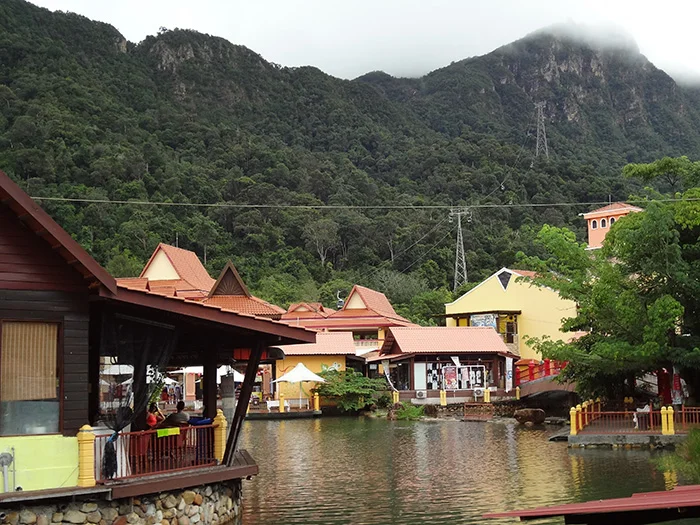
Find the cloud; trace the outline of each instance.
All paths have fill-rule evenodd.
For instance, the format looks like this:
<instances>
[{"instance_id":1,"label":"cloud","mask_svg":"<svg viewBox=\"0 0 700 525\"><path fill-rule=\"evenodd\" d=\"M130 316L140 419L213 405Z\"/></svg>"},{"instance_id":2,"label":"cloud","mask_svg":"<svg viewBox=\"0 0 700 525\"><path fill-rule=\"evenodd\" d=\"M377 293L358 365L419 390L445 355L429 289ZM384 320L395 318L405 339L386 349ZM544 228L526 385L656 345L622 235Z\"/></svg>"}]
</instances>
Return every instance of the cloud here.
<instances>
[{"instance_id":1,"label":"cloud","mask_svg":"<svg viewBox=\"0 0 700 525\"><path fill-rule=\"evenodd\" d=\"M88 0L33 0L36 4L53 9L70 10L113 25L132 41L139 41L149 34L155 34L160 26L187 28L224 37L234 43L247 46L271 61L288 66L313 65L335 76L353 78L369 71L382 70L397 76L416 76L470 56L483 54L541 28L569 20L590 26L602 24L605 29L596 36L597 41L605 41L609 28L615 36L622 31L636 40L641 51L659 67L672 69L676 75L700 75L700 59L695 52L695 22L700 14L700 4L690 0L667 0L662 3L649 0L481 0L354 0L350 2L331 0L197 0L123 0L119 3Z\"/></svg>"}]
</instances>

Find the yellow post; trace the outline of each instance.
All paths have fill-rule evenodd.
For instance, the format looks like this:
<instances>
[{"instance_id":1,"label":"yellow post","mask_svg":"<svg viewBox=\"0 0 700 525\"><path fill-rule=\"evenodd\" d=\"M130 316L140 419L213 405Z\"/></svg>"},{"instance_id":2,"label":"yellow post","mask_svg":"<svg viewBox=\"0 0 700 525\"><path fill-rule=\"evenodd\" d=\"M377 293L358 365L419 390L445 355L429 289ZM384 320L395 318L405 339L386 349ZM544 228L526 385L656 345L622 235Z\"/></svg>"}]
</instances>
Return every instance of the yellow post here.
<instances>
[{"instance_id":1,"label":"yellow post","mask_svg":"<svg viewBox=\"0 0 700 525\"><path fill-rule=\"evenodd\" d=\"M515 390L515 396L516 400L520 400L520 388L518 385Z\"/></svg>"},{"instance_id":2,"label":"yellow post","mask_svg":"<svg viewBox=\"0 0 700 525\"><path fill-rule=\"evenodd\" d=\"M662 435L668 435L668 428L667 411L667 407L663 406L662 406L660 411L661 413L661 431Z\"/></svg>"},{"instance_id":3,"label":"yellow post","mask_svg":"<svg viewBox=\"0 0 700 525\"><path fill-rule=\"evenodd\" d=\"M393 404L395 404L399 403L399 393L397 390L393 390L395 391L392 391L392 398Z\"/></svg>"},{"instance_id":4,"label":"yellow post","mask_svg":"<svg viewBox=\"0 0 700 525\"><path fill-rule=\"evenodd\" d=\"M212 424L217 425L214 429L214 456L220 464L223 460L226 443L227 431L227 421L223 412L221 409L217 409L217 412Z\"/></svg>"},{"instance_id":5,"label":"yellow post","mask_svg":"<svg viewBox=\"0 0 700 525\"><path fill-rule=\"evenodd\" d=\"M314 411L318 412L319 410L320 412L320 397L318 393L314 393L313 399L313 403Z\"/></svg>"},{"instance_id":6,"label":"yellow post","mask_svg":"<svg viewBox=\"0 0 700 525\"><path fill-rule=\"evenodd\" d=\"M588 423L588 401L584 401L581 406L582 406L582 412L583 424L585 427Z\"/></svg>"},{"instance_id":7,"label":"yellow post","mask_svg":"<svg viewBox=\"0 0 700 525\"><path fill-rule=\"evenodd\" d=\"M667 427L668 435L675 435L674 410L672 406L669 406L667 410L667 422L668 420Z\"/></svg>"},{"instance_id":8,"label":"yellow post","mask_svg":"<svg viewBox=\"0 0 700 525\"><path fill-rule=\"evenodd\" d=\"M602 404L601 399L599 396L596 400L596 412L601 412L601 408Z\"/></svg>"},{"instance_id":9,"label":"yellow post","mask_svg":"<svg viewBox=\"0 0 700 525\"><path fill-rule=\"evenodd\" d=\"M94 448L95 436L90 425L85 425L80 428L77 436L79 457L78 460L78 480L77 485L81 487L92 487L96 485L95 474L95 452Z\"/></svg>"},{"instance_id":10,"label":"yellow post","mask_svg":"<svg viewBox=\"0 0 700 525\"><path fill-rule=\"evenodd\" d=\"M578 431L577 424L577 414L576 409L575 407L571 407L570 412L570 435L577 435Z\"/></svg>"},{"instance_id":11,"label":"yellow post","mask_svg":"<svg viewBox=\"0 0 700 525\"><path fill-rule=\"evenodd\" d=\"M576 407L577 429L582 431L583 427L583 422L582 415L581 410L582 412L582 407L579 403Z\"/></svg>"},{"instance_id":12,"label":"yellow post","mask_svg":"<svg viewBox=\"0 0 700 525\"><path fill-rule=\"evenodd\" d=\"M447 403L446 390L442 389L441 391L440 389L440 405L443 406L447 406Z\"/></svg>"},{"instance_id":13,"label":"yellow post","mask_svg":"<svg viewBox=\"0 0 700 525\"><path fill-rule=\"evenodd\" d=\"M484 390L484 402L486 403L490 403L491 392L488 388Z\"/></svg>"},{"instance_id":14,"label":"yellow post","mask_svg":"<svg viewBox=\"0 0 700 525\"><path fill-rule=\"evenodd\" d=\"M280 413L284 413L285 411L285 398L284 394L280 393L279 396L279 411Z\"/></svg>"}]
</instances>

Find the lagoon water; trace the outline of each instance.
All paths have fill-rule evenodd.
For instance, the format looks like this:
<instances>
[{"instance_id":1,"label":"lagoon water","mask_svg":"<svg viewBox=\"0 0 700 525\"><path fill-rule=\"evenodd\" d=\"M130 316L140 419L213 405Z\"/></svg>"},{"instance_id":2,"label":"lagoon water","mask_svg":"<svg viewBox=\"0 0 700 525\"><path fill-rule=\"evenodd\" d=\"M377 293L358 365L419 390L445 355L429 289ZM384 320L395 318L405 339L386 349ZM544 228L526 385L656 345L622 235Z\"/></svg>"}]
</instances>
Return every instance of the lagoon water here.
<instances>
[{"instance_id":1,"label":"lagoon water","mask_svg":"<svg viewBox=\"0 0 700 525\"><path fill-rule=\"evenodd\" d=\"M630 450L568 449L565 443L549 443L546 438L561 429L527 430L511 422L393 422L380 419L360 417L278 421L250 421L245 423L241 445L252 454L260 466L260 475L244 483L244 525L429 524L490 524L518 523L514 520L486 520L481 517L487 512L625 496L641 491L664 490L678 483L674 474L657 472L650 461L651 452ZM564 523L560 518L538 523Z\"/></svg>"}]
</instances>

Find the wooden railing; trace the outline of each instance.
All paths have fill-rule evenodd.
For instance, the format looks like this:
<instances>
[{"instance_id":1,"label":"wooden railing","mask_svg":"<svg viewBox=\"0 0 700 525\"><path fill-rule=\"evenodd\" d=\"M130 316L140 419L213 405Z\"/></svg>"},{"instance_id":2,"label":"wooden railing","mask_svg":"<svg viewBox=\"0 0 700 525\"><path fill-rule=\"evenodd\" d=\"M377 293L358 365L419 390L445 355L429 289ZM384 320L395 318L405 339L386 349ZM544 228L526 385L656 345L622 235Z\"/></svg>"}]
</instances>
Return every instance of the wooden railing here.
<instances>
[{"instance_id":1,"label":"wooden railing","mask_svg":"<svg viewBox=\"0 0 700 525\"><path fill-rule=\"evenodd\" d=\"M202 425L135 432L120 432L118 438L113 442L117 461L117 472L109 479L123 479L214 465L217 464L214 448L214 430L217 425ZM111 435L102 435L95 438L95 478L99 484L108 481L104 473L103 463L105 446Z\"/></svg>"},{"instance_id":2,"label":"wooden railing","mask_svg":"<svg viewBox=\"0 0 700 525\"><path fill-rule=\"evenodd\" d=\"M693 428L700 428L700 407L682 407L678 410L674 410L671 406L665 406L658 410L639 410L633 409L622 411L602 411L600 399L590 400L571 408L570 415L571 435L582 434L616 435L627 434L658 434L665 435L684 434ZM631 403L626 402L624 406L628 407Z\"/></svg>"},{"instance_id":3,"label":"wooden railing","mask_svg":"<svg viewBox=\"0 0 700 525\"><path fill-rule=\"evenodd\" d=\"M557 375L558 375L568 363L546 359L542 363L529 362L527 370L522 370L521 367L516 366L515 371L515 387L531 381Z\"/></svg>"}]
</instances>

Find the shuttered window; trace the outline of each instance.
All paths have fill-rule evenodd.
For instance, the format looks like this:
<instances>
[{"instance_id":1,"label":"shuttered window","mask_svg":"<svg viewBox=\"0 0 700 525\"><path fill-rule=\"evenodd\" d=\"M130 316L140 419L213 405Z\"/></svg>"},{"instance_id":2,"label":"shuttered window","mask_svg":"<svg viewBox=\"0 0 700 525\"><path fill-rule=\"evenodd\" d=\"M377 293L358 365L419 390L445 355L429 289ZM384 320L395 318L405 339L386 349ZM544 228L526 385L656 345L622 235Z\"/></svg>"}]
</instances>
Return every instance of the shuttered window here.
<instances>
[{"instance_id":1,"label":"shuttered window","mask_svg":"<svg viewBox=\"0 0 700 525\"><path fill-rule=\"evenodd\" d=\"M27 322L2 322L0 346L0 402L52 400L57 399L57 379L58 325L51 323Z\"/></svg>"}]
</instances>

